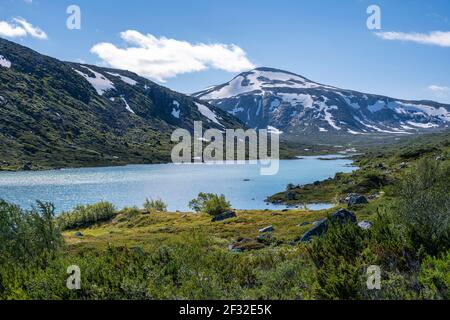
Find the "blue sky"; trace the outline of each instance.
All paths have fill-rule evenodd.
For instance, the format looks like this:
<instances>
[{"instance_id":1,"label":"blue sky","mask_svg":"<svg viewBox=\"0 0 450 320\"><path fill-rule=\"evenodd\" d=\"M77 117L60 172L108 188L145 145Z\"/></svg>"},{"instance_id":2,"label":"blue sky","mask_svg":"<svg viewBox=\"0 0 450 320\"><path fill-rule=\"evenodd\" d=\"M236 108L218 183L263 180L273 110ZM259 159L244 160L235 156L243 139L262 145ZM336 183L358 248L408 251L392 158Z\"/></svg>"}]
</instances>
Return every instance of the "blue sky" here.
<instances>
[{"instance_id":1,"label":"blue sky","mask_svg":"<svg viewBox=\"0 0 450 320\"><path fill-rule=\"evenodd\" d=\"M97 64L119 63L145 71L146 75L177 91L188 93L230 80L240 71L252 66L274 67L297 73L315 81L344 88L408 99L427 99L450 103L450 32L450 6L447 0L422 1L418 0L386 1L346 0L318 0L314 1L298 0L229 0L225 1L181 0L152 1L146 0L117 1L58 0L0 0L0 35L2 21L15 28L23 26L15 17L20 17L46 33L46 40L29 33L7 38L45 54L66 60ZM381 9L381 32L396 32L382 38L366 27L367 6L377 4ZM81 30L68 30L66 8L73 3L81 8ZM172 55L176 61L171 64L171 72L165 70L165 63L155 67L155 61L159 61L153 46L159 47L163 60ZM147 34L151 34L152 47L142 50L126 50L140 45L130 42L131 38L147 43ZM146 62L149 53L154 61L146 67L136 66L141 60ZM110 46L99 46L95 53L91 49L100 43L108 43ZM412 41L386 40L407 38ZM430 32L444 32L430 37ZM130 29L138 32L124 35ZM115 49L113 57L108 47Z\"/></svg>"}]
</instances>

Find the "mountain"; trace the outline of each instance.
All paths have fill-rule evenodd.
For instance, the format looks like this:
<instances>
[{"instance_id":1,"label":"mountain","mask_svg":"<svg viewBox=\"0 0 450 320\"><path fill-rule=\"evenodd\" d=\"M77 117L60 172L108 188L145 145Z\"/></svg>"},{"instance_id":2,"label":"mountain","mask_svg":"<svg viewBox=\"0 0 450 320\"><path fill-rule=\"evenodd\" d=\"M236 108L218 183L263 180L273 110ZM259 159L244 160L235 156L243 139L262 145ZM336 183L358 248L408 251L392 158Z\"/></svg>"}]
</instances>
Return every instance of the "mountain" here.
<instances>
[{"instance_id":1,"label":"mountain","mask_svg":"<svg viewBox=\"0 0 450 320\"><path fill-rule=\"evenodd\" d=\"M242 123L227 113L203 101L170 90L128 71L118 70L77 63L64 62L40 54L30 49L0 38L0 147L2 151L0 155L0 169L37 169L72 166L103 165L134 163L155 163L169 160L171 148L170 135L177 127L193 131L193 121L203 121L204 128L243 128Z\"/></svg>"},{"instance_id":2,"label":"mountain","mask_svg":"<svg viewBox=\"0 0 450 320\"><path fill-rule=\"evenodd\" d=\"M450 123L450 105L427 101L408 101L342 89L317 83L299 75L281 70L269 68L258 68L247 72L241 73L229 82L192 94L194 96L212 104L237 117L249 127L262 128L268 127L272 130L287 136L306 137L321 137L324 141L338 137L358 137L362 139L373 135L398 136L448 128Z\"/></svg>"}]
</instances>

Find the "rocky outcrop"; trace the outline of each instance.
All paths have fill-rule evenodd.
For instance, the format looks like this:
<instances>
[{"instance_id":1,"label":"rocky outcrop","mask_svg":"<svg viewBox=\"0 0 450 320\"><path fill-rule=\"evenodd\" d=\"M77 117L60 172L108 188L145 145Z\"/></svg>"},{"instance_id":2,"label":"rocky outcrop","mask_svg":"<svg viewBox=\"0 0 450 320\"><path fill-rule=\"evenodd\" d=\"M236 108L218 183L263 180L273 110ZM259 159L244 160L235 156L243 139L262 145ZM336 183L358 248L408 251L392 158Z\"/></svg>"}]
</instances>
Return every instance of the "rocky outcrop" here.
<instances>
[{"instance_id":1,"label":"rocky outcrop","mask_svg":"<svg viewBox=\"0 0 450 320\"><path fill-rule=\"evenodd\" d=\"M368 202L367 198L366 197L359 194L354 193L350 193L345 199L349 207L354 207L352 206L363 204L367 204Z\"/></svg>"},{"instance_id":2,"label":"rocky outcrop","mask_svg":"<svg viewBox=\"0 0 450 320\"><path fill-rule=\"evenodd\" d=\"M236 213L232 211L228 211L230 212L226 212L219 215L214 216L211 221L214 222L218 222L233 218L237 217Z\"/></svg>"},{"instance_id":3,"label":"rocky outcrop","mask_svg":"<svg viewBox=\"0 0 450 320\"><path fill-rule=\"evenodd\" d=\"M265 233L272 232L274 231L274 227L273 226L269 226L264 228L263 228L258 231L261 233Z\"/></svg>"},{"instance_id":4,"label":"rocky outcrop","mask_svg":"<svg viewBox=\"0 0 450 320\"><path fill-rule=\"evenodd\" d=\"M372 223L367 221L361 221L358 223L358 227L364 230L367 230L371 228L372 227Z\"/></svg>"},{"instance_id":5,"label":"rocky outcrop","mask_svg":"<svg viewBox=\"0 0 450 320\"><path fill-rule=\"evenodd\" d=\"M330 220L341 224L348 223L356 223L357 221L356 216L352 212L342 209L334 213L328 218L318 221L314 227L307 232L300 238L295 241L298 242L306 242L310 241L314 237L319 237L323 235L327 231Z\"/></svg>"}]
</instances>

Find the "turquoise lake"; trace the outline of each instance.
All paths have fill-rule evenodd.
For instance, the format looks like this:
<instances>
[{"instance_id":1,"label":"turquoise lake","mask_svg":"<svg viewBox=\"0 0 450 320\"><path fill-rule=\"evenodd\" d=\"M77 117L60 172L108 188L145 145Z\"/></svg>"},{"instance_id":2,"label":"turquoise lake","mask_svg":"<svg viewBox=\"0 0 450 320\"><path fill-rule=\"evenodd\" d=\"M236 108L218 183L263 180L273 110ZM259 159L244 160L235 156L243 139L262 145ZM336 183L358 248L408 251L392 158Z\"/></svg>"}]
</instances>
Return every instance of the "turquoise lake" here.
<instances>
[{"instance_id":1,"label":"turquoise lake","mask_svg":"<svg viewBox=\"0 0 450 320\"><path fill-rule=\"evenodd\" d=\"M288 183L304 184L333 177L337 172L350 172L356 169L348 159L320 160L316 157L305 157L297 160L281 160L278 174L271 176L261 176L259 165L241 164L188 164L132 165L121 167L86 168L31 172L0 172L0 198L27 208L37 200L53 202L58 212L70 210L76 205L93 203L103 200L110 201L120 208L127 206L136 206L141 207L146 198L161 198L167 203L170 211L189 211L187 203L201 192L210 192L225 195L235 209L282 209L286 207L264 203L266 197L285 189ZM309 205L310 209L321 209L330 206L326 204Z\"/></svg>"}]
</instances>

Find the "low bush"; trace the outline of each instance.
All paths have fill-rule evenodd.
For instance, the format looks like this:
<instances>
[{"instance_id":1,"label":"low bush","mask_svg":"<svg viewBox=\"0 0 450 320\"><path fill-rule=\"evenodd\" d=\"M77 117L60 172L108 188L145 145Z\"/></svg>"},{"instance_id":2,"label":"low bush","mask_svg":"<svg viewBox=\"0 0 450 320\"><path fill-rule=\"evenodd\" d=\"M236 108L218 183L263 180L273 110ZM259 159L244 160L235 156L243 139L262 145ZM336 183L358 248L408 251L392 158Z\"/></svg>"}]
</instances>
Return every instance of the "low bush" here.
<instances>
[{"instance_id":1,"label":"low bush","mask_svg":"<svg viewBox=\"0 0 450 320\"><path fill-rule=\"evenodd\" d=\"M193 210L197 212L203 212L213 216L219 215L223 213L231 210L231 204L226 200L224 195L218 195L210 193L199 193L198 198L194 199L189 203L189 207Z\"/></svg>"},{"instance_id":2,"label":"low bush","mask_svg":"<svg viewBox=\"0 0 450 320\"><path fill-rule=\"evenodd\" d=\"M101 222L107 221L111 219L117 215L117 211L114 205L105 201L103 201L98 203L90 205L80 205L76 207L70 212L65 212L60 215L57 219L57 224L63 231L68 230L80 228L88 227L96 223Z\"/></svg>"},{"instance_id":3,"label":"low bush","mask_svg":"<svg viewBox=\"0 0 450 320\"><path fill-rule=\"evenodd\" d=\"M163 200L159 199L154 200L152 199L146 199L143 206L147 211L153 211L163 212L167 211L167 205Z\"/></svg>"}]
</instances>

